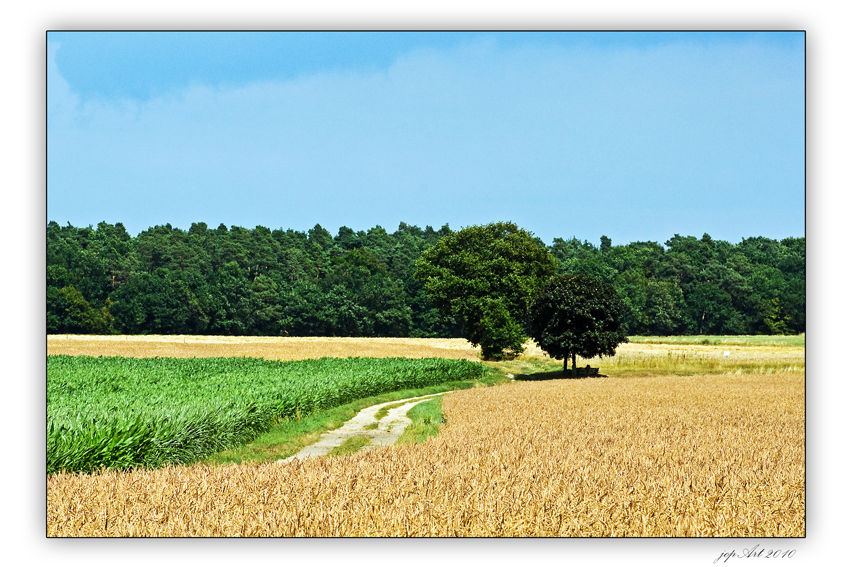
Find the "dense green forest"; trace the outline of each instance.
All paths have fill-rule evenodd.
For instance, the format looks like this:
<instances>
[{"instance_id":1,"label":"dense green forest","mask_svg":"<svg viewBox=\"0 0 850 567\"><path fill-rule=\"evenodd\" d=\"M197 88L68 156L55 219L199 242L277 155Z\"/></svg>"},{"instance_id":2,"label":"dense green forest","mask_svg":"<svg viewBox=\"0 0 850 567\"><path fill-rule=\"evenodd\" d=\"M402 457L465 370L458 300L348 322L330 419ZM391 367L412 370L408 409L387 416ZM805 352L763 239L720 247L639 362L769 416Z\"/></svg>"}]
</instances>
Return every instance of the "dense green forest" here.
<instances>
[{"instance_id":1,"label":"dense green forest","mask_svg":"<svg viewBox=\"0 0 850 567\"><path fill-rule=\"evenodd\" d=\"M335 236L318 225L306 232L219 226L194 223L187 231L167 225L150 228L133 238L120 223L79 228L50 221L47 227L47 333L276 335L313 336L462 337L457 321L441 318L414 276L416 258L443 236L453 232L447 225L437 230L401 224L393 234L378 226L362 232L342 227ZM604 235L598 247L583 240L556 238L548 249L557 260L559 273L593 275L614 286L627 306L625 324L628 335L727 334L794 334L805 331L805 238L788 238L778 241L762 237L746 238L736 245L704 235L700 238L675 235L664 244L640 242L614 246Z\"/></svg>"}]
</instances>

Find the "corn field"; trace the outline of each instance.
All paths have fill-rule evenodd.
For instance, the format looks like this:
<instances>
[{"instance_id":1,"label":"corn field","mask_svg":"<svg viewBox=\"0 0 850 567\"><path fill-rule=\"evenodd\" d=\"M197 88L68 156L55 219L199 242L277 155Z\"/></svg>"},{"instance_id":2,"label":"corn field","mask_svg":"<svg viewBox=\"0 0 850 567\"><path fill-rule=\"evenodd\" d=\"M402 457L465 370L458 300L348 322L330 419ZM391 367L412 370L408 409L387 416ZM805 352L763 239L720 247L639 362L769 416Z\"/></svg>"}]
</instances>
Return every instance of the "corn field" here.
<instances>
[{"instance_id":1,"label":"corn field","mask_svg":"<svg viewBox=\"0 0 850 567\"><path fill-rule=\"evenodd\" d=\"M656 536L805 537L804 374L774 373L761 375L652 376L512 383L504 386L460 391L444 396L443 409L447 421L439 435L423 444L388 447L364 453L279 464L211 466L168 466L160 470L104 471L94 474L55 474L47 478L47 535L52 536Z\"/></svg>"},{"instance_id":2,"label":"corn field","mask_svg":"<svg viewBox=\"0 0 850 567\"><path fill-rule=\"evenodd\" d=\"M188 463L222 450L247 443L272 426L274 420L336 407L354 400L381 393L440 384L449 381L477 380L485 374L482 364L465 360L393 358L324 358L294 361L272 361L259 358L138 358L49 355L47 362L47 474L62 470L87 472L101 468L157 467L167 463Z\"/></svg>"}]
</instances>

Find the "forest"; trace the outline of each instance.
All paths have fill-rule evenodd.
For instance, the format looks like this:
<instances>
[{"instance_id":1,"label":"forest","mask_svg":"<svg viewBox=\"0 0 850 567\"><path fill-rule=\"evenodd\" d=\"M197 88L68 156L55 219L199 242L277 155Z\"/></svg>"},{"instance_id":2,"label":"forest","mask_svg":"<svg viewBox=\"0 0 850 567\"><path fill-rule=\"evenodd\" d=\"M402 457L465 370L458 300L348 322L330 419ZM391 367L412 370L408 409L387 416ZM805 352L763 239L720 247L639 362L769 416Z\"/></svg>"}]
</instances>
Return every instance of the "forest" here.
<instances>
[{"instance_id":1,"label":"forest","mask_svg":"<svg viewBox=\"0 0 850 567\"><path fill-rule=\"evenodd\" d=\"M341 227L335 236L318 224L305 232L257 227L251 229L193 223L188 231L166 224L146 229L133 238L120 222L79 228L50 221L47 226L46 257L47 297L47 334L173 334L298 336L463 337L461 326L451 318L442 318L415 276L415 262L423 252L452 231L446 224L438 230L402 224L391 234L379 225L364 232ZM642 241L616 246L604 235L598 246L575 238L555 238L547 250L557 259L558 273L592 275L613 286L626 304L624 324L627 335L697 335L794 334L805 332L805 238L789 237L778 241L763 237L745 238L739 243L676 234L663 244Z\"/></svg>"}]
</instances>

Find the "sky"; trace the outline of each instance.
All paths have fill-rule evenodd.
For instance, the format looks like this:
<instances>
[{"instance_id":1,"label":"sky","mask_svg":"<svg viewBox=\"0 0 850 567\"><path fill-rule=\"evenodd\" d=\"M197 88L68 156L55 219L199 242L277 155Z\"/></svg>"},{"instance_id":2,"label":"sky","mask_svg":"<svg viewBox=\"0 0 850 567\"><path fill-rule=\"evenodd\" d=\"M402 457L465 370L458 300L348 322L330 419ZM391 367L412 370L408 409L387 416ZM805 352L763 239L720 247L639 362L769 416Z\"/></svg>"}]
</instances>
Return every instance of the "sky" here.
<instances>
[{"instance_id":1,"label":"sky","mask_svg":"<svg viewBox=\"0 0 850 567\"><path fill-rule=\"evenodd\" d=\"M639 241L664 242L675 234L711 237L735 243L753 235L778 239L805 236L805 32L526 32L47 32L47 221L83 226L121 222L132 235L162 223L186 229L194 222L305 231L318 223L335 235L339 228L396 230L399 224L454 228L510 220L551 245L554 238L578 238L597 245L604 234L616 245Z\"/></svg>"}]
</instances>

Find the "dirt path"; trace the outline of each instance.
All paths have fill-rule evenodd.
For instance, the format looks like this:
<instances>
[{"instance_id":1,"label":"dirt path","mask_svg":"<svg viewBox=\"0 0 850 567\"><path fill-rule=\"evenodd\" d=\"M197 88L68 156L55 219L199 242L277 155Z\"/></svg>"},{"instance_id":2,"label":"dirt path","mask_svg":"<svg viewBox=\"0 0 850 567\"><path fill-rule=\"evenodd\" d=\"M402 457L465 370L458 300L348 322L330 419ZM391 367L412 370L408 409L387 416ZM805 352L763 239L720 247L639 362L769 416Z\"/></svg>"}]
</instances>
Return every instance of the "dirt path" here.
<instances>
[{"instance_id":1,"label":"dirt path","mask_svg":"<svg viewBox=\"0 0 850 567\"><path fill-rule=\"evenodd\" d=\"M413 422L407 416L408 411L417 404L449 392L441 393L387 402L368 407L362 410L353 418L337 429L326 433L315 443L304 448L295 455L276 462L285 463L293 460L324 455L347 440L356 437L366 437L370 438L370 443L359 450L366 450L394 444L403 432ZM387 415L379 420L375 417L377 412L383 407L395 405L400 403L404 405L389 409Z\"/></svg>"}]
</instances>

